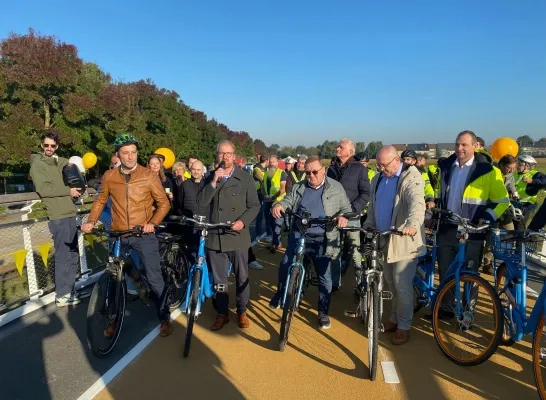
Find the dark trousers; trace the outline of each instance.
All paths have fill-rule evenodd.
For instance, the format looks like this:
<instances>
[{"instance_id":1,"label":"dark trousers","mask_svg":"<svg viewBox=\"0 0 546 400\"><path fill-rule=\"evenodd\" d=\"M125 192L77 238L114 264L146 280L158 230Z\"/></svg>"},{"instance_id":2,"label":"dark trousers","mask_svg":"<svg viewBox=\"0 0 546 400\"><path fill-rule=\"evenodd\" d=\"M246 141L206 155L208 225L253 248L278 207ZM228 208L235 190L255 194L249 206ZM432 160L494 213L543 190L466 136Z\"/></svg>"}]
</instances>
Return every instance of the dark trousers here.
<instances>
[{"instance_id":1,"label":"dark trousers","mask_svg":"<svg viewBox=\"0 0 546 400\"><path fill-rule=\"evenodd\" d=\"M156 306L157 314L160 321L168 321L170 318L170 312L166 304L166 290L160 266L160 257L157 237L153 234L145 234L141 237L127 237L122 239L121 246L130 246L137 254L144 268L147 279L153 294L153 299Z\"/></svg>"},{"instance_id":2,"label":"dark trousers","mask_svg":"<svg viewBox=\"0 0 546 400\"><path fill-rule=\"evenodd\" d=\"M207 253L215 284L221 284L228 285L228 279L229 263L231 262L236 279L236 306L237 314L241 314L245 312L249 301L250 291L248 271L248 249L223 252L208 249ZM216 292L214 304L217 312L222 315L229 316L229 296L228 292Z\"/></svg>"},{"instance_id":3,"label":"dark trousers","mask_svg":"<svg viewBox=\"0 0 546 400\"><path fill-rule=\"evenodd\" d=\"M530 223L528 227L528 229L535 231L537 231L543 228L546 224L546 202L544 202L537 211Z\"/></svg>"},{"instance_id":4,"label":"dark trousers","mask_svg":"<svg viewBox=\"0 0 546 400\"><path fill-rule=\"evenodd\" d=\"M252 262L256 261L256 257L254 253L253 252L253 248L251 247L249 247L248 252L248 264L252 263Z\"/></svg>"},{"instance_id":5,"label":"dark trousers","mask_svg":"<svg viewBox=\"0 0 546 400\"><path fill-rule=\"evenodd\" d=\"M525 230L527 225L529 221L530 215L538 206L537 204L523 203L522 211L523 215L523 220L521 221L514 221L514 226L516 230ZM540 211L540 208L537 212L537 215ZM544 214L546 211L543 211Z\"/></svg>"},{"instance_id":6,"label":"dark trousers","mask_svg":"<svg viewBox=\"0 0 546 400\"><path fill-rule=\"evenodd\" d=\"M262 198L259 195L260 205L260 210L257 215L255 219L255 231L256 237L262 236L261 235L265 232L266 232L267 223L264 219L264 208L265 206ZM266 227L263 226L264 222L266 225Z\"/></svg>"},{"instance_id":7,"label":"dark trousers","mask_svg":"<svg viewBox=\"0 0 546 400\"><path fill-rule=\"evenodd\" d=\"M55 220L50 220L48 223L49 230L53 236L55 251L55 275L56 297L59 298L69 293L74 289L74 285L78 270L78 264L79 258L77 238L77 225L76 216Z\"/></svg>"},{"instance_id":8,"label":"dark trousers","mask_svg":"<svg viewBox=\"0 0 546 400\"><path fill-rule=\"evenodd\" d=\"M437 259L440 283L446 274L459 249L459 239L457 236L457 226L450 224L442 224L437 235ZM471 239L466 242L465 261L473 261L473 269L477 271L482 261L484 246L484 239L478 240ZM454 303L454 292L446 294L442 307L445 311L454 311L451 307Z\"/></svg>"},{"instance_id":9,"label":"dark trousers","mask_svg":"<svg viewBox=\"0 0 546 400\"><path fill-rule=\"evenodd\" d=\"M306 237L305 249L306 253L313 263L318 277L319 285L319 290L318 309L319 317L322 315L328 315L329 310L332 285L331 262L331 258L325 255L325 237L320 237L314 238ZM294 262L294 255L297 245L297 236L291 235L285 254L279 268L278 279L278 293L283 293L289 267ZM306 271L306 273L311 273L311 271Z\"/></svg>"}]
</instances>

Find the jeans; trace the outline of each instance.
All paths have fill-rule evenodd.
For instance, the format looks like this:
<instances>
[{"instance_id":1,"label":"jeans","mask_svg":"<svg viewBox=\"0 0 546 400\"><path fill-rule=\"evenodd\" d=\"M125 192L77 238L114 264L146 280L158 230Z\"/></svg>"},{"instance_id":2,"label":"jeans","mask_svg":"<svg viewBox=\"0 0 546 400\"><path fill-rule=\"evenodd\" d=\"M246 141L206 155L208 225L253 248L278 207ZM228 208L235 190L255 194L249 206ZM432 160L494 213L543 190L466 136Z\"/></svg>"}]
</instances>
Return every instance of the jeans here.
<instances>
[{"instance_id":1,"label":"jeans","mask_svg":"<svg viewBox=\"0 0 546 400\"><path fill-rule=\"evenodd\" d=\"M48 223L49 230L53 236L55 251L55 282L56 298L59 298L70 293L74 289L74 285L78 271L78 266L79 258L77 236L77 224L76 217L69 217L56 220L50 220Z\"/></svg>"},{"instance_id":2,"label":"jeans","mask_svg":"<svg viewBox=\"0 0 546 400\"><path fill-rule=\"evenodd\" d=\"M318 313L319 317L323 315L328 315L330 304L332 285L331 266L331 258L325 255L325 237L306 237L305 250L307 255L313 262L318 277L319 285ZM286 252L281 262L278 274L278 293L282 295L288 274L289 266L293 263L297 242L298 235L291 233ZM306 272L311 274L311 271Z\"/></svg>"},{"instance_id":3,"label":"jeans","mask_svg":"<svg viewBox=\"0 0 546 400\"><path fill-rule=\"evenodd\" d=\"M337 260L332 263L332 274L333 286L338 288L341 287L341 281L351 263L355 266L355 273L357 269L362 270L362 255L359 250L361 238L360 232L341 231L342 238L341 239L342 248L343 250ZM360 221L350 221L348 226L360 226Z\"/></svg>"},{"instance_id":4,"label":"jeans","mask_svg":"<svg viewBox=\"0 0 546 400\"><path fill-rule=\"evenodd\" d=\"M274 202L264 202L265 206L265 212L266 226L267 234L272 236L272 245L276 246L280 245L281 234L283 221L283 217L278 218L274 218L271 214L271 209Z\"/></svg>"},{"instance_id":5,"label":"jeans","mask_svg":"<svg viewBox=\"0 0 546 400\"><path fill-rule=\"evenodd\" d=\"M157 237L153 234L145 234L140 237L127 237L121 239L121 246L130 246L134 251L140 260L146 273L146 277L150 286L158 317L161 322L170 320L170 312L166 302L166 289L160 266L160 257Z\"/></svg>"}]
</instances>

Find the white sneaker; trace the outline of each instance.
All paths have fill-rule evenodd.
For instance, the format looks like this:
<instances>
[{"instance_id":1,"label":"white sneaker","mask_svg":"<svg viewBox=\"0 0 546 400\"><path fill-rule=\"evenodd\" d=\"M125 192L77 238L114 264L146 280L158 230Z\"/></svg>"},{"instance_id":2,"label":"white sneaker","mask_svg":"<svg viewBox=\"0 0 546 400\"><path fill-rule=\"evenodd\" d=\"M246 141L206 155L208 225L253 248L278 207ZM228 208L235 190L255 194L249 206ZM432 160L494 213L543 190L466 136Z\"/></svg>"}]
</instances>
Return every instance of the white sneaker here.
<instances>
[{"instance_id":1,"label":"white sneaker","mask_svg":"<svg viewBox=\"0 0 546 400\"><path fill-rule=\"evenodd\" d=\"M263 266L257 261L253 261L247 266L250 268L258 270L262 270L263 268Z\"/></svg>"},{"instance_id":2,"label":"white sneaker","mask_svg":"<svg viewBox=\"0 0 546 400\"><path fill-rule=\"evenodd\" d=\"M72 293L69 293L59 298L55 298L55 303L57 307L65 307L71 305L76 305L82 302L81 301L80 299L72 295Z\"/></svg>"},{"instance_id":3,"label":"white sneaker","mask_svg":"<svg viewBox=\"0 0 546 400\"><path fill-rule=\"evenodd\" d=\"M134 296L138 296L138 293L136 289L127 289L127 293Z\"/></svg>"}]
</instances>

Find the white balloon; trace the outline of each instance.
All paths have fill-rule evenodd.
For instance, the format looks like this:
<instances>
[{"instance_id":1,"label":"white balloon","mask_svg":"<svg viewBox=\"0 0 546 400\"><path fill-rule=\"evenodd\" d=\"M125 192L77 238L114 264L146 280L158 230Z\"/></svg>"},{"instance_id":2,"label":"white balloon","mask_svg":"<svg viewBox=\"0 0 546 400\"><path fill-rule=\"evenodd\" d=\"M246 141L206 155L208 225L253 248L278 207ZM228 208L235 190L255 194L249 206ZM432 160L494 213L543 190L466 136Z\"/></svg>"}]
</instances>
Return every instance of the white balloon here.
<instances>
[{"instance_id":1,"label":"white balloon","mask_svg":"<svg viewBox=\"0 0 546 400\"><path fill-rule=\"evenodd\" d=\"M82 158L79 156L73 156L68 159L69 163L76 165L81 173L85 173L85 168L83 164Z\"/></svg>"}]
</instances>

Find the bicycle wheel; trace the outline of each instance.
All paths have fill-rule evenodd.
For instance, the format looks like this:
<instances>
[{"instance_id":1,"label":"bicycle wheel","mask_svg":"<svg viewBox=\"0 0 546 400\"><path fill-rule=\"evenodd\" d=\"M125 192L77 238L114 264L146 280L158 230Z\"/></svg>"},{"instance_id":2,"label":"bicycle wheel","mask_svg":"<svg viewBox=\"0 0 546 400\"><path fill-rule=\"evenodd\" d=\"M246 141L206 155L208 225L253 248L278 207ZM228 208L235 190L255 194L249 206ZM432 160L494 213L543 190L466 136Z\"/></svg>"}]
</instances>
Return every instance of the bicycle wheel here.
<instances>
[{"instance_id":1,"label":"bicycle wheel","mask_svg":"<svg viewBox=\"0 0 546 400\"><path fill-rule=\"evenodd\" d=\"M375 280L370 283L369 290L367 291L368 295L368 322L367 326L368 334L368 354L369 360L370 380L374 381L376 378L378 355L379 318L379 296L380 294L378 290L377 282Z\"/></svg>"},{"instance_id":2,"label":"bicycle wheel","mask_svg":"<svg viewBox=\"0 0 546 400\"><path fill-rule=\"evenodd\" d=\"M111 274L106 270L94 286L89 302L87 313L87 339L89 347L94 354L99 357L105 357L113 350L119 338L121 331L124 319L126 303L126 284L124 280L120 282ZM105 323L96 322L99 317L105 318ZM116 295L119 287L119 299L116 306Z\"/></svg>"},{"instance_id":3,"label":"bicycle wheel","mask_svg":"<svg viewBox=\"0 0 546 400\"><path fill-rule=\"evenodd\" d=\"M506 285L508 283L506 277L506 271L507 267L505 263L502 263L497 270L497 276L495 288L496 293L500 295L499 296L503 310L507 309L510 302L508 296L506 292L501 295L500 292ZM515 342L511 337L511 333L510 324L508 319L506 315L504 315L503 324L503 329L500 340L500 344L504 346L512 346ZM512 292L513 295L516 294Z\"/></svg>"},{"instance_id":4,"label":"bicycle wheel","mask_svg":"<svg viewBox=\"0 0 546 400\"><path fill-rule=\"evenodd\" d=\"M296 306L296 302L299 278L299 268L295 267L291 271L286 293L286 299L284 303L279 337L279 350L284 351L286 346L293 316Z\"/></svg>"},{"instance_id":5,"label":"bicycle wheel","mask_svg":"<svg viewBox=\"0 0 546 400\"><path fill-rule=\"evenodd\" d=\"M194 323L197 317L198 298L200 293L201 277L202 272L200 268L196 268L193 275L191 286L191 293L189 301L188 311L187 316L187 325L184 343L184 347L183 356L186 358L189 354Z\"/></svg>"},{"instance_id":6,"label":"bicycle wheel","mask_svg":"<svg viewBox=\"0 0 546 400\"><path fill-rule=\"evenodd\" d=\"M167 296L166 303L171 311L172 311L179 307L184 300L186 295L189 266L188 258L182 249L178 247L178 244L174 243L170 250L166 252L162 260L162 268L165 272L165 281L167 285Z\"/></svg>"},{"instance_id":7,"label":"bicycle wheel","mask_svg":"<svg viewBox=\"0 0 546 400\"><path fill-rule=\"evenodd\" d=\"M441 350L447 358L457 364L465 366L473 366L483 363L497 350L502 330L504 317L502 307L494 288L484 279L479 276L463 272L460 276L460 281L456 282L454 277L442 283L438 289L438 295L432 311L433 316L432 320L435 339ZM462 311L461 316L457 316L457 309L455 303L455 284L460 286L461 299L463 303L460 308ZM454 313L455 317L448 320L440 320L441 304L446 310ZM464 347L460 350L451 349L450 345ZM466 296L471 296L470 301L463 301ZM465 294L465 289L471 291Z\"/></svg>"},{"instance_id":8,"label":"bicycle wheel","mask_svg":"<svg viewBox=\"0 0 546 400\"><path fill-rule=\"evenodd\" d=\"M543 312L539 319L533 335L533 371L538 394L541 400L546 400L546 377L544 376L546 373L546 365L544 365L542 361L546 362L546 341L545 343L546 336L544 331L545 325L545 317Z\"/></svg>"}]
</instances>

